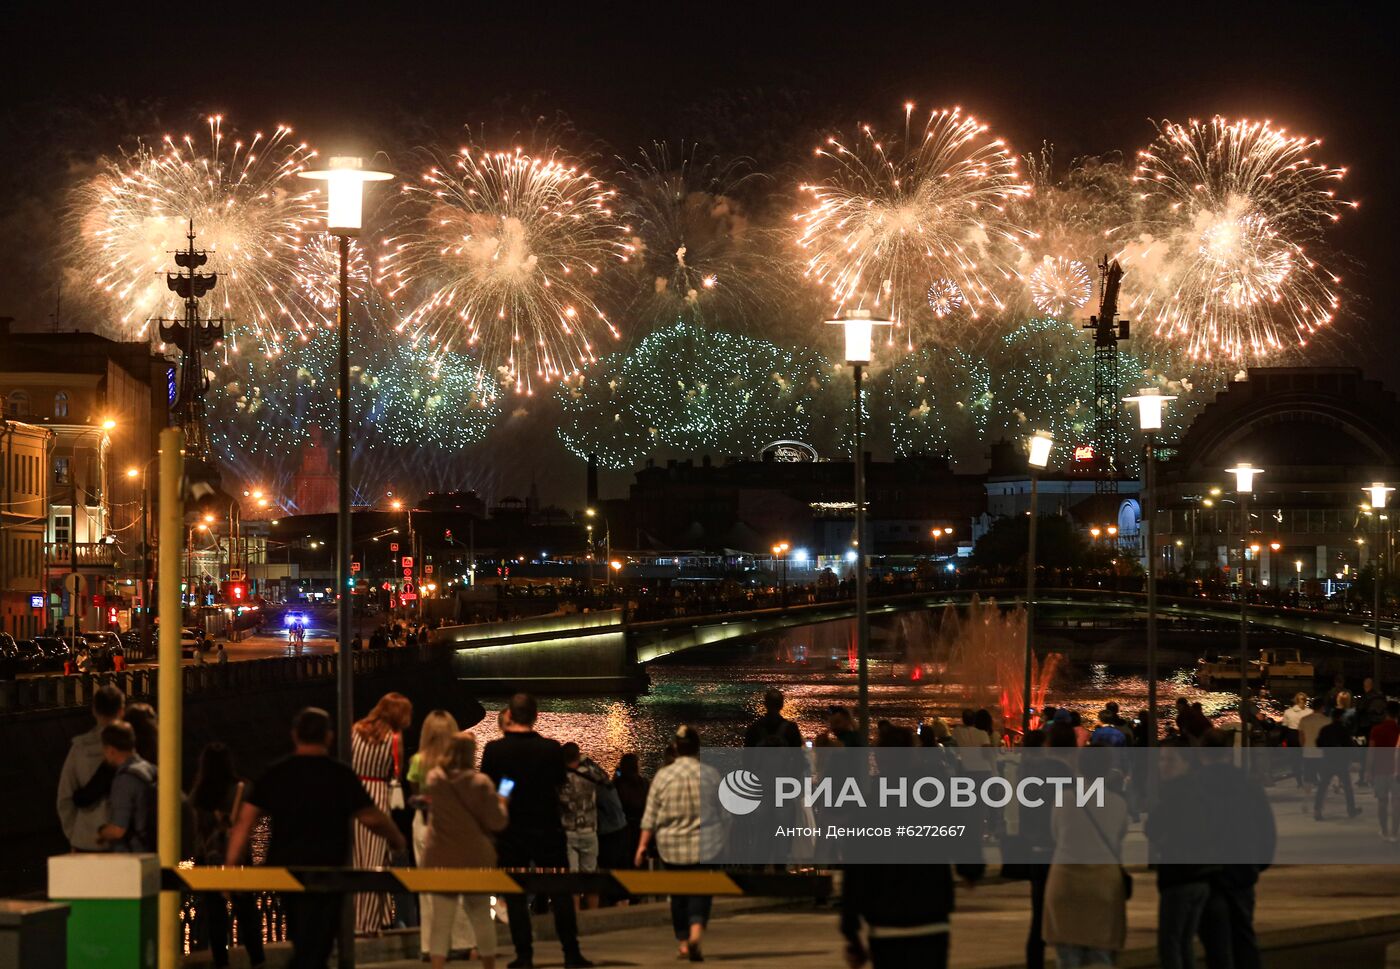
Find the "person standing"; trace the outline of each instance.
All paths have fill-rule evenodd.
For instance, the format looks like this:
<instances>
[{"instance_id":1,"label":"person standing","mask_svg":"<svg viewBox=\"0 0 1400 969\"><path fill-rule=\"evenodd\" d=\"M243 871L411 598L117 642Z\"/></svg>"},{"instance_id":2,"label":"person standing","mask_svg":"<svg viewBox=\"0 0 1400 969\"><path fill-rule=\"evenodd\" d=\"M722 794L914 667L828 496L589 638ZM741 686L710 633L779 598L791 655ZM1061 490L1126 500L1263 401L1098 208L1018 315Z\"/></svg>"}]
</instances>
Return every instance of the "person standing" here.
<instances>
[{"instance_id":1,"label":"person standing","mask_svg":"<svg viewBox=\"0 0 1400 969\"><path fill-rule=\"evenodd\" d=\"M263 818L268 818L270 830L265 865L343 867L351 855L351 819L383 838L394 851L406 847L402 834L386 812L379 810L352 768L329 756L333 737L330 715L318 708L306 707L298 713L292 724L293 754L274 763L248 791L231 832L224 864L231 867L243 864L254 827ZM340 925L342 896L335 893L293 893L282 895L294 952L288 969L325 969Z\"/></svg>"},{"instance_id":2,"label":"person standing","mask_svg":"<svg viewBox=\"0 0 1400 969\"><path fill-rule=\"evenodd\" d=\"M722 845L724 836L723 826L702 813L702 803L714 803L719 783L718 772L699 761L700 735L692 726L682 725L675 734L676 757L673 763L659 770L649 792L634 863L639 869L643 866L648 848L654 843L663 863L667 868L688 869L699 867L713 859ZM679 955L693 962L703 961L701 943L712 907L712 895L672 895L670 903L673 932L678 944Z\"/></svg>"},{"instance_id":3,"label":"person standing","mask_svg":"<svg viewBox=\"0 0 1400 969\"><path fill-rule=\"evenodd\" d=\"M614 785L622 804L627 823L626 832L626 850L620 853L619 860L623 862L622 867L632 866L640 839L641 824L651 783L642 773L637 753L629 752L620 757L614 776Z\"/></svg>"},{"instance_id":4,"label":"person standing","mask_svg":"<svg viewBox=\"0 0 1400 969\"><path fill-rule=\"evenodd\" d=\"M1323 757L1319 763L1318 784L1314 799L1314 818L1318 821L1323 820L1322 810L1331 780L1335 777L1342 788L1349 818L1355 818L1362 810L1356 805L1350 770L1352 761L1353 736L1344 722L1348 707L1338 705L1332 710L1331 721L1318 732L1316 744Z\"/></svg>"},{"instance_id":5,"label":"person standing","mask_svg":"<svg viewBox=\"0 0 1400 969\"><path fill-rule=\"evenodd\" d=\"M1326 702L1324 698L1318 697L1311 702L1309 714L1300 719L1298 728L1299 742L1302 752L1302 766L1305 789L1318 782L1318 774L1321 768L1323 753L1317 742L1321 729L1331 721L1323 712Z\"/></svg>"},{"instance_id":6,"label":"person standing","mask_svg":"<svg viewBox=\"0 0 1400 969\"><path fill-rule=\"evenodd\" d=\"M1400 752L1396 749L1400 744L1400 702L1387 700L1383 721L1371 729L1366 752L1371 781L1376 798L1381 838L1388 842L1400 841L1400 764L1396 763Z\"/></svg>"},{"instance_id":7,"label":"person standing","mask_svg":"<svg viewBox=\"0 0 1400 969\"><path fill-rule=\"evenodd\" d=\"M1363 679L1361 692L1354 698L1351 727L1354 734L1363 744L1368 743L1370 734L1373 728L1385 720L1387 699L1383 691L1377 689L1372 677L1368 676ZM1369 758L1361 758L1358 781L1363 786L1367 785Z\"/></svg>"},{"instance_id":8,"label":"person standing","mask_svg":"<svg viewBox=\"0 0 1400 969\"><path fill-rule=\"evenodd\" d=\"M1113 965L1126 940L1127 875L1121 864L1123 839L1127 829L1127 804L1121 795L1110 789L1105 791L1102 807L1057 806L1052 810L1051 827L1056 845L1046 886L1043 936L1047 944L1055 945L1057 966L1064 969L1096 965Z\"/></svg>"},{"instance_id":9,"label":"person standing","mask_svg":"<svg viewBox=\"0 0 1400 969\"><path fill-rule=\"evenodd\" d=\"M106 850L97 837L98 830L109 818L108 794L112 770L105 765L101 737L104 728L122 719L125 697L115 686L108 684L98 688L93 694L91 709L95 722L94 728L74 737L61 769L57 797L57 810L64 835L74 852ZM92 784L100 771L103 776L96 785L101 788L80 804L75 801L75 796L83 788Z\"/></svg>"},{"instance_id":10,"label":"person standing","mask_svg":"<svg viewBox=\"0 0 1400 969\"><path fill-rule=\"evenodd\" d=\"M400 693L390 692L381 697L369 714L355 723L352 729L352 767L376 807L387 815L394 807L403 807L401 784L402 731L410 725L412 718L412 703ZM392 905L389 893L361 893L356 895L355 914L355 930L357 934L377 934L392 922ZM388 867L390 859L389 844L366 825L356 824L353 863L356 868Z\"/></svg>"},{"instance_id":11,"label":"person standing","mask_svg":"<svg viewBox=\"0 0 1400 969\"><path fill-rule=\"evenodd\" d=\"M513 695L506 710L501 737L485 745L480 769L499 788L506 778L515 782L510 798L510 822L496 842L501 867L523 867L563 868L567 866L566 842L560 814L559 792L566 778L562 747L557 741L539 735L534 728L539 713L535 699L527 693ZM594 964L582 956L579 945L576 914L569 893L549 895L555 926L567 969L588 969ZM531 969L533 965L533 933L526 896L514 893L506 898L511 935L516 954L510 969Z\"/></svg>"},{"instance_id":12,"label":"person standing","mask_svg":"<svg viewBox=\"0 0 1400 969\"><path fill-rule=\"evenodd\" d=\"M563 745L562 754L567 772L565 782L560 791L561 820L565 834L568 870L589 873L597 871L599 854L598 799L600 789L609 783L602 769L589 758L584 758L577 744L571 742Z\"/></svg>"},{"instance_id":13,"label":"person standing","mask_svg":"<svg viewBox=\"0 0 1400 969\"><path fill-rule=\"evenodd\" d=\"M460 730L452 714L444 710L434 710L426 716L420 729L418 749L410 758L406 774L406 782L411 803L414 808L411 831L415 862L420 867L425 866L424 855L429 824L431 801L427 791L429 773L443 762ZM457 906L449 939L449 952L467 952L475 946L475 934L464 907ZM429 943L433 933L434 908L429 894L419 894L420 951L425 960L429 955Z\"/></svg>"},{"instance_id":14,"label":"person standing","mask_svg":"<svg viewBox=\"0 0 1400 969\"><path fill-rule=\"evenodd\" d=\"M796 723L783 717L781 712L785 701L784 694L776 688L771 688L765 692L763 699L764 714L749 725L745 733L744 747L771 746L802 747L802 737Z\"/></svg>"},{"instance_id":15,"label":"person standing","mask_svg":"<svg viewBox=\"0 0 1400 969\"><path fill-rule=\"evenodd\" d=\"M492 835L504 829L508 823L507 804L488 777L475 769L476 738L468 731L452 737L446 751L428 774L427 783L431 807L421 866L437 868L494 868L498 860ZM483 969L495 969L496 930L491 918L490 897L484 894L433 894L429 897L432 915L428 949L433 969L445 969L456 914L466 911Z\"/></svg>"},{"instance_id":16,"label":"person standing","mask_svg":"<svg viewBox=\"0 0 1400 969\"><path fill-rule=\"evenodd\" d=\"M110 798L110 818L97 832L100 842L114 852L127 853L150 853L156 851L156 767L137 754L135 732L128 723L116 722L103 728L101 738L104 759L114 770Z\"/></svg>"},{"instance_id":17,"label":"person standing","mask_svg":"<svg viewBox=\"0 0 1400 969\"><path fill-rule=\"evenodd\" d=\"M1283 744L1289 751L1289 757L1292 764L1296 786L1300 788L1304 785L1301 745L1299 727L1302 719L1310 713L1307 695L1299 691L1294 697L1292 706L1285 710L1282 715L1283 735Z\"/></svg>"},{"instance_id":18,"label":"person standing","mask_svg":"<svg viewBox=\"0 0 1400 969\"><path fill-rule=\"evenodd\" d=\"M211 742L201 750L193 784L185 802L192 818L193 855L198 865L223 865L226 858L230 829L241 808L246 786L235 771L231 752L222 742ZM254 969L263 966L265 957L260 921L254 896L246 893L234 893L227 900L223 893L207 892L200 895L198 909L203 920L212 960L216 969L226 969L229 964L230 923L229 906L231 902L239 930L239 940L245 948Z\"/></svg>"}]
</instances>

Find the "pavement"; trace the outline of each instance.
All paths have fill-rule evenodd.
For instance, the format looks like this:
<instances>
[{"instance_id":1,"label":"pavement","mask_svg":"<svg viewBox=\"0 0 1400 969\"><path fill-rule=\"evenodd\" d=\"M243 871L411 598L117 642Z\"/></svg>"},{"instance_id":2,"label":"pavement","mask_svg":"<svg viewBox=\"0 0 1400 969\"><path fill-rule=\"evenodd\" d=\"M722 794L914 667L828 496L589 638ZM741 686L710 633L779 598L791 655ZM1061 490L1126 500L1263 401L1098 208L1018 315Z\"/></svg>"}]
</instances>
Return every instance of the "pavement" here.
<instances>
[{"instance_id":1,"label":"pavement","mask_svg":"<svg viewBox=\"0 0 1400 969\"><path fill-rule=\"evenodd\" d=\"M1271 869L1263 874L1258 892L1256 925L1267 966L1345 965L1352 969L1387 966L1385 947L1400 937L1400 866L1318 866ZM705 959L729 969L776 969L782 967L837 969L844 966L835 912L830 909L773 908L716 916L705 938ZM952 925L951 965L968 969L1000 969L1024 965L1024 945L1029 919L1028 886L1023 882L991 882L970 890L960 887ZM646 924L604 932L584 932L583 952L601 967L665 967L677 965L666 904L644 905ZM1157 893L1151 872L1136 871L1134 898L1129 902L1127 947L1119 957L1118 966L1155 966ZM553 942L539 942L535 952L537 967L562 966L562 954ZM366 961L357 963L366 969L421 969L420 960ZM502 926L502 953L509 961L511 948Z\"/></svg>"}]
</instances>

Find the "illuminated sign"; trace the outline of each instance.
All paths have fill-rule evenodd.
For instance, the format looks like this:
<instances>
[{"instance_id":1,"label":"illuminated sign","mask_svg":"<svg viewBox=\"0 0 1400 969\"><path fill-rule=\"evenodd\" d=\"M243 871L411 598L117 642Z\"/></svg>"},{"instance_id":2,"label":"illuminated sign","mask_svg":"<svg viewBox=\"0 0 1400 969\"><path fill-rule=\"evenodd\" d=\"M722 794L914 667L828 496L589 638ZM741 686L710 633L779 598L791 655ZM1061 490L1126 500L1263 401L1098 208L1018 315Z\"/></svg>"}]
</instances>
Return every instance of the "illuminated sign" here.
<instances>
[{"instance_id":1,"label":"illuminated sign","mask_svg":"<svg viewBox=\"0 0 1400 969\"><path fill-rule=\"evenodd\" d=\"M396 543L390 543L390 551L395 553L399 551L399 545Z\"/></svg>"},{"instance_id":2,"label":"illuminated sign","mask_svg":"<svg viewBox=\"0 0 1400 969\"><path fill-rule=\"evenodd\" d=\"M783 439L772 442L760 452L760 460L787 463L805 463L818 461L819 457L815 449L807 443L795 440Z\"/></svg>"},{"instance_id":3,"label":"illuminated sign","mask_svg":"<svg viewBox=\"0 0 1400 969\"><path fill-rule=\"evenodd\" d=\"M1075 462L1092 462L1095 458L1095 453L1094 448L1090 445L1077 445L1073 450L1072 457Z\"/></svg>"},{"instance_id":4,"label":"illuminated sign","mask_svg":"<svg viewBox=\"0 0 1400 969\"><path fill-rule=\"evenodd\" d=\"M352 573L357 573L360 571L361 565L358 561L351 562L351 569Z\"/></svg>"},{"instance_id":5,"label":"illuminated sign","mask_svg":"<svg viewBox=\"0 0 1400 969\"><path fill-rule=\"evenodd\" d=\"M42 609L45 605L45 598L43 594L30 594L30 607L33 609Z\"/></svg>"},{"instance_id":6,"label":"illuminated sign","mask_svg":"<svg viewBox=\"0 0 1400 969\"><path fill-rule=\"evenodd\" d=\"M407 569L413 567L413 558L409 556L403 556L401 563L403 568Z\"/></svg>"}]
</instances>

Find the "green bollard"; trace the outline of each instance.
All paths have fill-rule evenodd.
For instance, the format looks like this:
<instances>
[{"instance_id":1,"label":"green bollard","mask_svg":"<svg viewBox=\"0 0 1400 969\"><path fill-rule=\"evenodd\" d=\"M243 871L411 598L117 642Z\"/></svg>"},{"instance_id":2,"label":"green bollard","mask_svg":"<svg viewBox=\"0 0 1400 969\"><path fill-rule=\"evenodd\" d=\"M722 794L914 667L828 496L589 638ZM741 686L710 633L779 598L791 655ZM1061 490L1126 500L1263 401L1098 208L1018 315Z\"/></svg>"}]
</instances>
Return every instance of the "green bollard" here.
<instances>
[{"instance_id":1,"label":"green bollard","mask_svg":"<svg viewBox=\"0 0 1400 969\"><path fill-rule=\"evenodd\" d=\"M159 861L155 854L73 853L48 858L48 886L50 900L65 903L71 908L67 924L67 969L88 969L99 966L109 969L156 969L157 901L160 884Z\"/></svg>"}]
</instances>

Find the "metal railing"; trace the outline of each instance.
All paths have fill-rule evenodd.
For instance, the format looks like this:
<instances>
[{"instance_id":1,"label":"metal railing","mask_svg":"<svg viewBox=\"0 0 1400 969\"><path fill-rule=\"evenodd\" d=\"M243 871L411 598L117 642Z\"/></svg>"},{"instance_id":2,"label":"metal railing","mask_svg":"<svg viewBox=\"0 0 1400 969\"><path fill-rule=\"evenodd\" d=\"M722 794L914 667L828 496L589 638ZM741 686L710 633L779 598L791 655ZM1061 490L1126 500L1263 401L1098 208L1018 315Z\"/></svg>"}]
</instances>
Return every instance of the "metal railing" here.
<instances>
[{"instance_id":1,"label":"metal railing","mask_svg":"<svg viewBox=\"0 0 1400 969\"><path fill-rule=\"evenodd\" d=\"M51 569L70 569L76 562L77 568L116 568L119 558L117 546L112 543L90 543L46 542L45 547L46 561Z\"/></svg>"},{"instance_id":2,"label":"metal railing","mask_svg":"<svg viewBox=\"0 0 1400 969\"><path fill-rule=\"evenodd\" d=\"M45 675L0 681L0 714L88 706L97 688L112 683L130 699L155 698L160 673L156 668L136 667L117 672ZM335 679L337 657L333 654L316 654L180 667L185 696L234 692L243 693L277 685ZM352 665L356 675L418 666L442 651L431 646L355 652Z\"/></svg>"}]
</instances>

